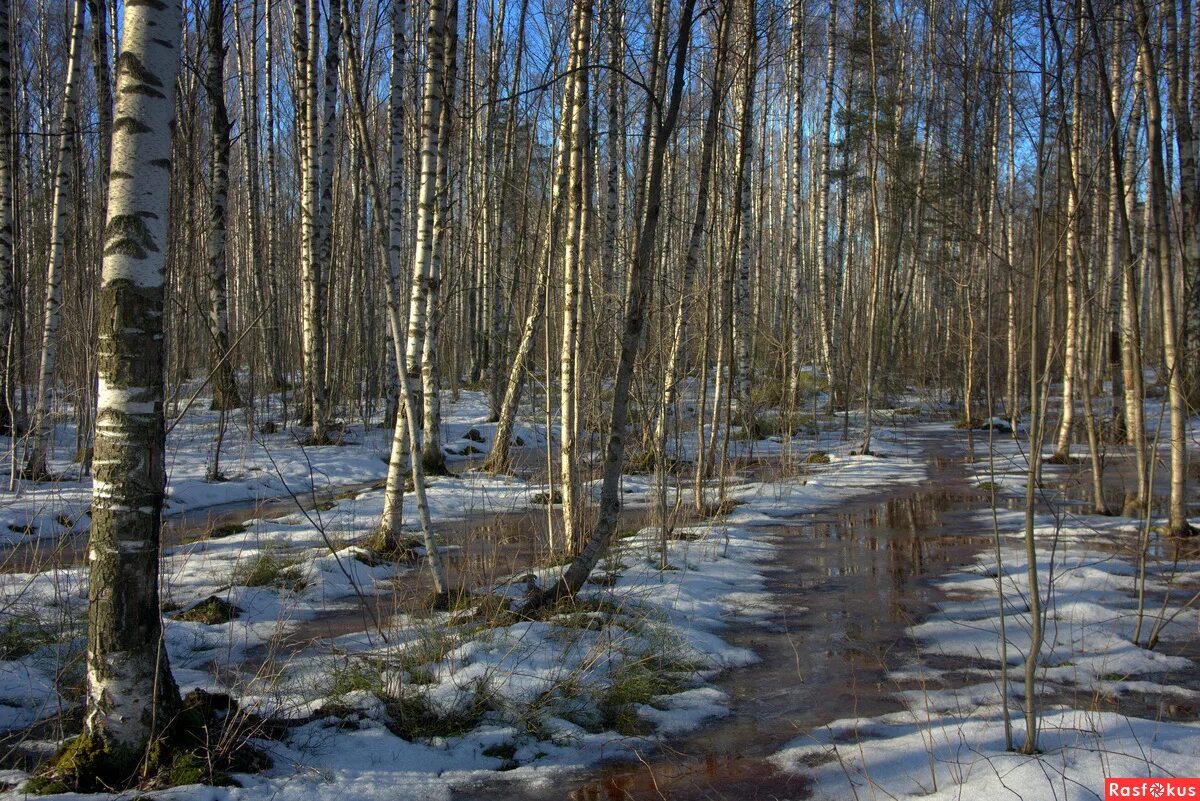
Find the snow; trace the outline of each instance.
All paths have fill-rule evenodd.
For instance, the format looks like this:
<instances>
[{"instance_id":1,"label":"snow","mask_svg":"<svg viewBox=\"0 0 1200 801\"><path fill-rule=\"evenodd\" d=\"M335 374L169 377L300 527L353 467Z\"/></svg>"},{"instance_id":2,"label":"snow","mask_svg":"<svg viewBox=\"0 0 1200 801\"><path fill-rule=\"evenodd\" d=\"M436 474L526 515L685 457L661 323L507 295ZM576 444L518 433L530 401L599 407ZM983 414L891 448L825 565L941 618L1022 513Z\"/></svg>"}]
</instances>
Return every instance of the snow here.
<instances>
[{"instance_id":1,"label":"snow","mask_svg":"<svg viewBox=\"0 0 1200 801\"><path fill-rule=\"evenodd\" d=\"M891 671L891 679L910 688L896 693L903 710L875 717L839 719L784 746L771 759L783 770L804 776L813 784L813 798L959 799L964 798L1101 799L1104 777L1195 776L1200 762L1200 724L1190 720L1150 719L1118 711L1122 706L1151 715L1177 704L1194 710L1200 699L1194 661L1180 654L1200 629L1200 612L1185 603L1200 581L1200 562L1183 558L1148 559L1146 569L1147 610L1138 633L1136 520L1076 515L1051 500L1053 514L1041 513L1034 518L1040 591L1046 607L1045 638L1038 659L1039 755L1029 757L1005 749L1003 711L1010 709L1015 747L1024 743L1024 666L1031 648L1023 511L996 511L1000 568L994 549L986 549L973 563L936 581L944 599L933 614L908 629L919 645L916 661ZM999 447L997 461L1007 475L1023 477L1025 464L1018 445L1010 442ZM997 588L1004 590L1009 697L1001 696L1001 625ZM1156 651L1142 647L1157 621L1172 613ZM993 528L989 511L968 522L977 531ZM975 474L981 481L992 478L985 459Z\"/></svg>"},{"instance_id":2,"label":"snow","mask_svg":"<svg viewBox=\"0 0 1200 801\"><path fill-rule=\"evenodd\" d=\"M445 799L500 776L519 785L545 785L606 759L627 758L729 713L731 699L716 685L719 674L757 662L756 653L728 641L734 628L768 624L778 605L767 580L781 524L927 480L929 470L917 435L966 438L945 424L877 427L870 456L853 454L860 440L826 428L787 439L730 442L731 454L804 462L816 450L829 456L792 479L758 480L751 471L730 480L723 497L736 503L725 516L675 529L662 554L660 530L646 527L618 540L582 592L579 605L533 621L482 613L485 591L516 598L534 581L550 582L562 567L531 568L478 589L480 606L451 612L393 613L380 606L378 621L359 620L339 635L311 635L307 625L329 615L362 616L360 597L386 597L417 577L422 564L378 562L359 546L382 512L382 491L368 486L386 476L389 433L370 424L349 427L346 447L302 448L290 434L232 434L224 484L203 481L213 413L192 411L171 435L171 512L291 495L310 498L347 485L355 490L328 507L248 521L244 529L164 549L162 576L167 648L180 689L231 692L243 709L289 722L283 737L255 740L273 759L272 769L238 778L240 788L175 788L155 797L180 800ZM1043 514L1036 519L1042 592L1052 600L1038 669L1043 755L1027 757L1004 751L995 553L986 549L973 563L936 580L941 601L933 613L910 628L918 656L893 670L901 710L874 718L841 719L786 744L771 758L781 769L811 777L816 798L1097 798L1104 775L1188 775L1200 762L1200 724L1143 719L1116 711L1071 708L1061 700L1077 692L1109 698L1167 698L1194 706L1200 699L1200 683L1179 681L1195 662L1172 652L1200 631L1200 612L1185 609L1164 630L1159 651L1148 651L1133 642L1137 619L1132 589L1137 570L1126 547L1137 532L1126 520ZM76 704L88 577L81 567L0 575L0 611L11 620L64 635L37 641L0 665L0 731L23 730ZM521 479L467 472L431 480L428 502L436 527L452 520L530 509L545 486ZM1021 742L1022 663L1030 648L1021 514L997 511L1008 641L1009 691L1017 744ZM8 541L60 536L66 519L79 531L91 484L65 479L50 487L28 486L2 510ZM495 433L480 393L464 393L461 403L446 406L444 449L450 459L475 458L490 449ZM1200 583L1200 563L1156 559L1147 567L1147 592L1155 604L1179 604ZM1018 442L997 436L997 471L977 460L972 481L995 481L1004 496L1023 488L1024 462ZM459 724L435 735L405 739L403 716L409 704ZM236 619L211 625L178 619L178 614L212 595L239 609ZM623 476L623 502L647 505L658 495L653 476ZM265 558L283 572L276 581L247 587L248 569ZM520 425L515 434L530 448L546 448L545 431ZM973 533L992 530L991 513L962 521ZM5 770L0 786L18 784L27 774ZM696 442L684 436L675 455L690 457ZM716 483L705 486L708 501L719 499Z\"/></svg>"}]
</instances>

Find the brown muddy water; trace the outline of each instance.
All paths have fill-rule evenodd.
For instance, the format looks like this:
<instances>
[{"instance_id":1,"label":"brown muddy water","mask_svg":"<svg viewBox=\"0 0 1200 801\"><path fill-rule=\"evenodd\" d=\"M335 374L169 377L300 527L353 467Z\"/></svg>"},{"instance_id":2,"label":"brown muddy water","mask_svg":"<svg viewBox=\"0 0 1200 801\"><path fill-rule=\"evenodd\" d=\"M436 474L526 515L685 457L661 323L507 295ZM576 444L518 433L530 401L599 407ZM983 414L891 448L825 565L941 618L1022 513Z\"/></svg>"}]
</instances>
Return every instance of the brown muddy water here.
<instances>
[{"instance_id":1,"label":"brown muddy water","mask_svg":"<svg viewBox=\"0 0 1200 801\"><path fill-rule=\"evenodd\" d=\"M776 536L781 550L767 573L778 611L768 625L733 627L725 636L732 644L752 649L762 658L758 664L724 673L716 684L730 696L730 714L685 736L662 743L648 743L636 761L605 763L547 787L531 788L497 779L488 785L461 789L456 798L475 801L572 799L576 801L741 799L804 799L812 794L805 776L779 772L766 758L793 740L837 719L874 716L902 709L895 693L920 688L920 680L889 680L888 671L921 661L906 628L926 617L945 596L934 586L937 578L968 563L993 540L986 518L990 494L975 484L961 451L918 433L931 474L923 483L839 507L834 513L803 516L766 532ZM1197 710L1164 698L1104 697L1063 689L1046 701L1153 717L1196 720ZM994 670L996 666L944 658L923 661L946 671L930 688L979 682L979 670ZM1054 474L1055 496L1042 495L1043 502L1075 501L1091 489L1084 465ZM1119 492L1123 476L1115 474L1106 481L1106 489Z\"/></svg>"},{"instance_id":2,"label":"brown muddy water","mask_svg":"<svg viewBox=\"0 0 1200 801\"><path fill-rule=\"evenodd\" d=\"M561 526L559 507L553 507L548 515L544 507L528 511L487 514L436 524L436 535L443 546L442 557L448 583L455 593L482 590L510 583L520 583L534 566L553 564L555 558L549 549L550 531ZM289 627L278 639L249 651L239 669L242 675L228 677L235 682L260 673L273 661L287 660L308 649L327 651L332 639L364 632L387 641L391 619L400 613L427 614L433 587L431 575L423 562L413 562L400 568L384 590L366 597L354 606L329 609ZM657 510L644 506L632 506L621 509L617 535L657 525ZM697 522L700 518L687 506L669 510L670 525L681 526Z\"/></svg>"},{"instance_id":3,"label":"brown muddy water","mask_svg":"<svg viewBox=\"0 0 1200 801\"><path fill-rule=\"evenodd\" d=\"M233 532L251 520L275 520L300 512L306 512L352 498L361 493L384 488L384 480L344 484L259 499L235 501L165 514L162 522L161 547L170 547L220 536ZM59 537L34 539L11 546L0 545L0 573L29 572L81 565L85 557L88 536L86 531L69 531ZM542 459L544 453L525 448L513 453L513 473L534 481L539 470L543 470ZM457 473L478 467L483 458L451 460L452 471Z\"/></svg>"},{"instance_id":4,"label":"brown muddy water","mask_svg":"<svg viewBox=\"0 0 1200 801\"><path fill-rule=\"evenodd\" d=\"M767 573L778 611L767 625L733 627L725 636L732 644L753 649L761 662L723 674L716 684L730 696L731 714L681 738L646 747L638 762L605 764L552 787L535 789L503 783L460 790L459 799L545 801L568 798L583 801L620 799L797 799L810 794L804 778L778 772L766 758L792 739L839 718L876 715L901 709L893 694L901 688L887 678L888 670L916 660L915 643L906 636L906 628L926 616L941 597L932 581L949 570L965 564L991 543L990 533L967 519L987 501L984 493L966 482L960 461L948 458L924 483L839 507L835 512L803 516L762 532L776 537L780 552Z\"/></svg>"}]
</instances>

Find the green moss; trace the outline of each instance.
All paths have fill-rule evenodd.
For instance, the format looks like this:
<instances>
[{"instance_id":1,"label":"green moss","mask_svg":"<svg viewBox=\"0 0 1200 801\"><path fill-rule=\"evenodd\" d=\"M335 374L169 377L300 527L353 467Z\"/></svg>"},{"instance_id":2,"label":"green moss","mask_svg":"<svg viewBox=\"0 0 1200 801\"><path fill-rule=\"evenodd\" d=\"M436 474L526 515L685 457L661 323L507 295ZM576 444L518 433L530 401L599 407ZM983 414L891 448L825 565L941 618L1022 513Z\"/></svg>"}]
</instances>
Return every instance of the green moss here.
<instances>
[{"instance_id":1,"label":"green moss","mask_svg":"<svg viewBox=\"0 0 1200 801\"><path fill-rule=\"evenodd\" d=\"M240 608L216 596L211 596L175 616L175 620L202 623L208 625L216 625L229 622L237 618L243 612Z\"/></svg>"},{"instance_id":2,"label":"green moss","mask_svg":"<svg viewBox=\"0 0 1200 801\"><path fill-rule=\"evenodd\" d=\"M367 691L379 694L383 688L383 666L377 661L361 659L334 668L327 674L329 696L339 698L356 691Z\"/></svg>"},{"instance_id":3,"label":"green moss","mask_svg":"<svg viewBox=\"0 0 1200 801\"><path fill-rule=\"evenodd\" d=\"M388 728L398 736L409 741L434 737L451 737L463 735L477 727L484 716L493 706L490 697L480 685L463 705L447 710L443 710L434 705L425 693L406 693L390 700L386 704L389 715Z\"/></svg>"},{"instance_id":4,"label":"green moss","mask_svg":"<svg viewBox=\"0 0 1200 801\"><path fill-rule=\"evenodd\" d=\"M251 587L274 586L296 592L302 591L308 583L303 570L298 560L288 560L265 551L256 558L240 562L235 566L230 584Z\"/></svg>"},{"instance_id":5,"label":"green moss","mask_svg":"<svg viewBox=\"0 0 1200 801\"><path fill-rule=\"evenodd\" d=\"M167 772L167 782L170 787L205 783L209 776L207 767L198 755L193 752L187 751L174 754Z\"/></svg>"},{"instance_id":6,"label":"green moss","mask_svg":"<svg viewBox=\"0 0 1200 801\"><path fill-rule=\"evenodd\" d=\"M51 758L38 771L24 789L28 794L45 795L73 790L80 792L97 792L110 788L129 787L139 773L140 753L134 750L110 746L103 738L82 734L65 742Z\"/></svg>"},{"instance_id":7,"label":"green moss","mask_svg":"<svg viewBox=\"0 0 1200 801\"><path fill-rule=\"evenodd\" d=\"M31 617L26 619L10 618L0 628L0 660L16 660L33 653L46 646L59 642L63 635L70 635L69 631L60 633L45 626L35 618Z\"/></svg>"},{"instance_id":8,"label":"green moss","mask_svg":"<svg viewBox=\"0 0 1200 801\"><path fill-rule=\"evenodd\" d=\"M60 780L48 776L36 775L26 783L22 789L25 794L38 796L47 795L55 795L70 792L70 788Z\"/></svg>"},{"instance_id":9,"label":"green moss","mask_svg":"<svg viewBox=\"0 0 1200 801\"><path fill-rule=\"evenodd\" d=\"M379 529L362 542L362 547L366 549L381 560L402 562L413 561L417 558L417 549L423 546L423 542L417 537L398 537L381 529Z\"/></svg>"},{"instance_id":10,"label":"green moss","mask_svg":"<svg viewBox=\"0 0 1200 801\"><path fill-rule=\"evenodd\" d=\"M811 464L829 464L831 460L829 453L822 451L815 451L806 458L806 463Z\"/></svg>"}]
</instances>

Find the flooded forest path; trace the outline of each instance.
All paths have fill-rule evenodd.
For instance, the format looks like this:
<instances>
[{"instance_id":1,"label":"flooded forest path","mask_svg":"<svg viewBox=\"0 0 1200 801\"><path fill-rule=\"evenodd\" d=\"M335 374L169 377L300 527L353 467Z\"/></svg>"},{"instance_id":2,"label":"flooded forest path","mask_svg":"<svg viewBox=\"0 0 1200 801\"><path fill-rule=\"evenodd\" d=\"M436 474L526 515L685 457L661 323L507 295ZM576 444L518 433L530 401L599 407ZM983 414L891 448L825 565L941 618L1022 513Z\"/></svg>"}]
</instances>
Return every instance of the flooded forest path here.
<instances>
[{"instance_id":1,"label":"flooded forest path","mask_svg":"<svg viewBox=\"0 0 1200 801\"><path fill-rule=\"evenodd\" d=\"M905 629L926 617L942 596L934 585L938 577L969 562L992 543L993 532L980 513L989 509L990 494L976 485L964 444L941 428L917 426L906 433L928 473L920 483L889 488L821 513L798 515L761 530L778 548L776 558L765 570L777 612L764 624L733 627L725 636L732 644L754 650L761 662L725 672L715 683L730 696L730 713L681 738L648 744L639 762L605 763L541 789L497 782L495 787L463 789L461 799L502 799L604 801L611 799L798 799L810 794L804 778L779 772L766 758L797 737L839 718L876 715L902 709L895 693L915 687L890 679L887 672L916 659L916 645Z\"/></svg>"}]
</instances>

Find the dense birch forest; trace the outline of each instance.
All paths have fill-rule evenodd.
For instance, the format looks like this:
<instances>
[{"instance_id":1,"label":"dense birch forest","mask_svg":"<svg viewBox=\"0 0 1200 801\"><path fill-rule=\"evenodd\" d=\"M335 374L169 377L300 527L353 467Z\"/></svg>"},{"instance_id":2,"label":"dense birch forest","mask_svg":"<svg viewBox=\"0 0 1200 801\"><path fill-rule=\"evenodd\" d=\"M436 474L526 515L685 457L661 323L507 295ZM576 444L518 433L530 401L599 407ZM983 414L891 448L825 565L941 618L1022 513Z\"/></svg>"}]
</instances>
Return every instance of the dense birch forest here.
<instances>
[{"instance_id":1,"label":"dense birch forest","mask_svg":"<svg viewBox=\"0 0 1200 801\"><path fill-rule=\"evenodd\" d=\"M0 759L0 794L113 793L181 787L175 798L943 798L1108 799L1114 776L1170 783L1200 766L1200 489L1200 15L1188 0L0 0Z\"/></svg>"}]
</instances>

